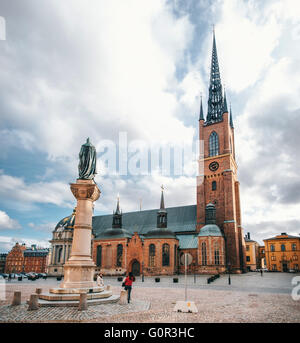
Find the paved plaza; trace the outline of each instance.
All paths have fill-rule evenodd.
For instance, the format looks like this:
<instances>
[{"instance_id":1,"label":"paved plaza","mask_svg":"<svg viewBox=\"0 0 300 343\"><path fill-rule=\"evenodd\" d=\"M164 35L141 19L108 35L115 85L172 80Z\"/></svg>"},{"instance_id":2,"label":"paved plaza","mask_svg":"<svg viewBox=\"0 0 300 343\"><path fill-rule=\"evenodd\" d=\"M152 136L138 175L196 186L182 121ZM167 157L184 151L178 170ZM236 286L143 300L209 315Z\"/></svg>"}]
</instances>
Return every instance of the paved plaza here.
<instances>
[{"instance_id":1,"label":"paved plaza","mask_svg":"<svg viewBox=\"0 0 300 343\"><path fill-rule=\"evenodd\" d=\"M78 311L77 307L59 308L46 308L42 307L35 311L28 311L26 301L36 288L41 288L46 291L53 287L57 287L60 282L54 278L32 281L25 280L21 282L16 280L6 283L6 293L5 300L0 301L0 322L101 322L108 323L137 322L176 323L233 322L237 323L260 322L267 323L300 322L300 300L294 301L291 295L293 287L292 279L300 274L276 273L264 273L263 277L258 273L249 273L241 275L231 275L231 285L228 284L228 275L223 275L211 284L207 284L207 276L198 276L189 275L187 279L188 289L187 293L189 301L194 301L198 309L199 313L175 313L173 309L177 300L184 300L184 276L180 274L178 283L173 283L173 277L161 277L159 283L155 282L154 277L145 277L143 283L141 277L137 278L132 290L132 302L126 305L114 304L90 305L87 311ZM117 277L104 277L105 284L110 284L113 294L118 295L121 290L121 282L117 281ZM14 307L10 305L15 290L20 290L22 294L22 305Z\"/></svg>"}]
</instances>

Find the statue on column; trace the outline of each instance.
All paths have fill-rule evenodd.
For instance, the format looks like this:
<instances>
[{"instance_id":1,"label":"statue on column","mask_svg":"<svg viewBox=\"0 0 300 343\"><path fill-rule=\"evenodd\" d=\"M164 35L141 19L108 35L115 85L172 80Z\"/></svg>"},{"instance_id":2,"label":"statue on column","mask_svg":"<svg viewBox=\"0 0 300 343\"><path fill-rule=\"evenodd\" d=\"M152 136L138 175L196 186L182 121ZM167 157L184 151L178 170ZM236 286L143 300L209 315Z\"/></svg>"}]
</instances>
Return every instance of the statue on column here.
<instances>
[{"instance_id":1,"label":"statue on column","mask_svg":"<svg viewBox=\"0 0 300 343\"><path fill-rule=\"evenodd\" d=\"M97 175L96 166L96 159L97 161L96 151L95 147L90 143L89 138L87 138L87 142L81 146L81 149L79 155L79 163L78 167L79 171L79 179L86 180L93 180L95 176L96 173Z\"/></svg>"}]
</instances>

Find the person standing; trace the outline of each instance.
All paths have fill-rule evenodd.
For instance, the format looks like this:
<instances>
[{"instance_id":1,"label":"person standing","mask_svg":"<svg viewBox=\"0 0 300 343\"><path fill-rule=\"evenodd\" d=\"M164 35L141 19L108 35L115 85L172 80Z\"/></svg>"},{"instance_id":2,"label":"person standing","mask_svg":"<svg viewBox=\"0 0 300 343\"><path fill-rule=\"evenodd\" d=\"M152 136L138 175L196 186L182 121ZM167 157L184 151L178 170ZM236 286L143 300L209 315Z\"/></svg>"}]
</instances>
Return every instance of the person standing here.
<instances>
[{"instance_id":1,"label":"person standing","mask_svg":"<svg viewBox=\"0 0 300 343\"><path fill-rule=\"evenodd\" d=\"M97 275L97 285L98 287L102 287L104 286L104 282L102 273L101 273Z\"/></svg>"},{"instance_id":2,"label":"person standing","mask_svg":"<svg viewBox=\"0 0 300 343\"><path fill-rule=\"evenodd\" d=\"M263 276L263 270L262 269L260 270L261 276Z\"/></svg>"},{"instance_id":3,"label":"person standing","mask_svg":"<svg viewBox=\"0 0 300 343\"><path fill-rule=\"evenodd\" d=\"M131 271L127 277L126 276L125 283L125 290L127 290L128 296L128 303L130 303L131 293L132 288L132 284L135 280L135 277L134 277L132 272Z\"/></svg>"}]
</instances>

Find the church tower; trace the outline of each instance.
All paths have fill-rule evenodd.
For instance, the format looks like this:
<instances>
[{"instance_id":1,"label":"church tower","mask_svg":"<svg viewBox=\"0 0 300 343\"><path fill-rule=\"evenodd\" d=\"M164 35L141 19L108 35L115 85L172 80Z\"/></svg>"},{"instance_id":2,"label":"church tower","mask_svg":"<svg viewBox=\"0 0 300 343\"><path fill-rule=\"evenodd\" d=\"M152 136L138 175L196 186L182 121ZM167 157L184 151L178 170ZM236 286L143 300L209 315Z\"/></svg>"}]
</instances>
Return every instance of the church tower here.
<instances>
[{"instance_id":1,"label":"church tower","mask_svg":"<svg viewBox=\"0 0 300 343\"><path fill-rule=\"evenodd\" d=\"M215 205L216 211L216 224L222 229L225 239L225 244L226 266L233 272L239 273L246 271L245 250L245 244L241 224L240 196L239 195L239 182L237 176L237 166L235 158L235 153L234 130L231 109L229 115L225 91L223 94L220 75L216 44L215 34L213 31L213 40L208 105L206 120L204 118L203 111L202 98L200 105L199 128L199 140L204 142L204 154L198 162L204 164L204 168L198 168L204 171L204 175L199 175L197 186L197 231L201 232L201 228L205 225L205 209L207 204L211 203Z\"/></svg>"}]
</instances>

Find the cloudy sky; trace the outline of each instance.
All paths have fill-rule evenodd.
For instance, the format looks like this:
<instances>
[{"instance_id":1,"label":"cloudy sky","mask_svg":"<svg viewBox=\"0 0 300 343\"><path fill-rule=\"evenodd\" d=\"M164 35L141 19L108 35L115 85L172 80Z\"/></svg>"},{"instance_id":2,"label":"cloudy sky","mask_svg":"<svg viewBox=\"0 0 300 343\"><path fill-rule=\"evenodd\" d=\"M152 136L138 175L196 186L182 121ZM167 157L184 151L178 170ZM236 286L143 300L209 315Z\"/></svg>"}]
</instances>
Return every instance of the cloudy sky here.
<instances>
[{"instance_id":1,"label":"cloudy sky","mask_svg":"<svg viewBox=\"0 0 300 343\"><path fill-rule=\"evenodd\" d=\"M89 0L50 1L30 0L1 0L0 7L0 122L0 252L6 252L16 241L46 246L57 221L71 213L76 203L68 185L77 179L78 152L88 136L97 148L99 173L95 179L103 192L95 207L95 215L112 213L119 192L123 211L139 210L141 198L143 209L156 208L159 203L160 185L164 183L166 206L195 204L196 198L196 183L194 175L186 174L177 176L164 174L157 170L145 175L121 175L112 171L105 173L107 151L103 147L105 142L118 145L120 132L127 135L128 145L135 141L142 146L174 146L197 137L200 93L203 93L204 109L206 113L213 23L215 28L222 83L226 85L227 100L231 102L234 119L237 157L239 168L243 227L257 242L281 232L300 235L300 161L299 157L300 137L300 6L297 0L192 0L188 1L138 0Z\"/></svg>"}]
</instances>

